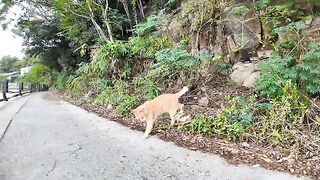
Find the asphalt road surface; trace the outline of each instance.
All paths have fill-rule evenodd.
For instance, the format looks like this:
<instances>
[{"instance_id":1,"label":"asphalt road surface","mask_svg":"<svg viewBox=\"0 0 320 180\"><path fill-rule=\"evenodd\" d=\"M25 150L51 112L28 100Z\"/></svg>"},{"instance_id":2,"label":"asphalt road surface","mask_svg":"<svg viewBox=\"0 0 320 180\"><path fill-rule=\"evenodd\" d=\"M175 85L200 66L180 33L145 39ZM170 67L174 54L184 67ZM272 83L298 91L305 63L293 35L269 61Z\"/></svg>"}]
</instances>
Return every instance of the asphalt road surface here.
<instances>
[{"instance_id":1,"label":"asphalt road surface","mask_svg":"<svg viewBox=\"0 0 320 180\"><path fill-rule=\"evenodd\" d=\"M166 179L197 180L203 179L214 180L291 180L299 178L288 174L244 165L233 166L229 164L223 159L216 155L187 150L176 146L172 143L165 142L153 136L143 140L143 132L133 131L114 122L99 117L70 104L55 98L48 92L37 93L13 99L8 102L0 102L0 135L1 139L0 146L0 180L59 180L70 179L74 180L83 179L97 180L104 179L113 180L120 179L157 180Z\"/></svg>"}]
</instances>

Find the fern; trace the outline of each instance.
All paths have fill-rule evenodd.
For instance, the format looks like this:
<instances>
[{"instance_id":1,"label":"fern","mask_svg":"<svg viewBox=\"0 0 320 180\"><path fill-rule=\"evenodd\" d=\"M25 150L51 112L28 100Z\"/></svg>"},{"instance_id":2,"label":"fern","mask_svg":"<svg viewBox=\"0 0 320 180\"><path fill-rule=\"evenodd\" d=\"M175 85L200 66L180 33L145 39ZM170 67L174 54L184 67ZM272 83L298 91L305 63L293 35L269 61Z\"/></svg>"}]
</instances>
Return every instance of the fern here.
<instances>
[{"instance_id":1,"label":"fern","mask_svg":"<svg viewBox=\"0 0 320 180\"><path fill-rule=\"evenodd\" d=\"M311 45L308 52L304 55L300 61L296 61L292 56L287 55L282 57L277 55L272 57L268 60L264 62L259 63L259 69L261 70L261 74L256 80L255 85L255 89L260 92L261 95L271 98L279 97L283 95L283 87L289 82L297 83L295 85L301 89L304 93L312 95L320 93L320 49L318 45Z\"/></svg>"},{"instance_id":2,"label":"fern","mask_svg":"<svg viewBox=\"0 0 320 180\"><path fill-rule=\"evenodd\" d=\"M139 36L143 36L149 34L155 30L157 25L159 21L165 17L164 15L164 11L160 11L157 15L150 15L145 22L140 23L135 26L135 33Z\"/></svg>"},{"instance_id":3,"label":"fern","mask_svg":"<svg viewBox=\"0 0 320 180\"><path fill-rule=\"evenodd\" d=\"M156 61L157 59L156 67L162 65L166 65L170 67L174 68L178 70L183 70L192 69L199 64L200 60L210 57L209 53L205 52L206 51L201 51L195 56L190 55L186 50L176 49L178 48L174 49L164 49L156 53Z\"/></svg>"},{"instance_id":4,"label":"fern","mask_svg":"<svg viewBox=\"0 0 320 180\"><path fill-rule=\"evenodd\" d=\"M309 94L316 94L320 93L320 49L318 45L311 45L310 48L311 50L306 54L304 58L298 65L299 77L304 91Z\"/></svg>"}]
</instances>

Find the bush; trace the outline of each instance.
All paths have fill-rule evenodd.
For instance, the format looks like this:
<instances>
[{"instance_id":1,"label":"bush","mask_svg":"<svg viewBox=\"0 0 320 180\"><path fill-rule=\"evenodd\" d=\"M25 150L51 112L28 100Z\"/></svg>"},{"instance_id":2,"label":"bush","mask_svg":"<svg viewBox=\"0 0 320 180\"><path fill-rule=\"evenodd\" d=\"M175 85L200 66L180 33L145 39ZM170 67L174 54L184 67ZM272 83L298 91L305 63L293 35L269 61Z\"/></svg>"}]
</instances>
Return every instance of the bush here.
<instances>
[{"instance_id":1,"label":"bush","mask_svg":"<svg viewBox=\"0 0 320 180\"><path fill-rule=\"evenodd\" d=\"M28 73L28 74L24 76L19 78L19 82L20 81L24 83L41 84L45 84L49 86L53 86L56 80L57 74L57 72L44 65L40 64L36 64L38 65L34 65Z\"/></svg>"},{"instance_id":2,"label":"bush","mask_svg":"<svg viewBox=\"0 0 320 180\"><path fill-rule=\"evenodd\" d=\"M296 70L292 65L294 60L293 57L289 56L279 57L281 56L272 56L271 58L258 64L258 68L260 69L261 73L257 78L255 82L255 89L262 95L266 97L271 98L281 97L283 94L282 87L290 80L294 81L295 82L297 78L297 74Z\"/></svg>"},{"instance_id":3,"label":"bush","mask_svg":"<svg viewBox=\"0 0 320 180\"><path fill-rule=\"evenodd\" d=\"M4 80L5 78L6 80L5 76L1 75L0 76L0 81Z\"/></svg>"},{"instance_id":4,"label":"bush","mask_svg":"<svg viewBox=\"0 0 320 180\"><path fill-rule=\"evenodd\" d=\"M194 117L192 122L188 124L183 126L182 128L193 133L209 135L215 134L220 135L226 136L230 140L234 141L238 139L244 133L245 129L248 125L252 123L253 119L254 106L253 105L253 100L252 98L248 100L244 99L240 97L234 98L228 98L228 106L225 108L214 117L206 117L202 115L197 115Z\"/></svg>"},{"instance_id":5,"label":"bush","mask_svg":"<svg viewBox=\"0 0 320 180\"><path fill-rule=\"evenodd\" d=\"M114 82L114 86L112 87L108 86L103 89L98 96L94 99L93 103L97 105L103 106L107 106L110 105L118 112L123 115L127 115L133 108L136 104L137 100L134 96L129 95L130 93L126 85L123 81L118 80Z\"/></svg>"},{"instance_id":6,"label":"bush","mask_svg":"<svg viewBox=\"0 0 320 180\"><path fill-rule=\"evenodd\" d=\"M195 69L195 67L199 64L200 60L201 60L208 57L210 55L204 51L200 51L195 57L190 54L185 50L182 50L177 48L171 49L173 48L170 49L165 49L161 50L156 53L156 58L157 62L155 66L157 67L158 66L165 65L171 68L178 70L178 71L185 70Z\"/></svg>"},{"instance_id":7,"label":"bush","mask_svg":"<svg viewBox=\"0 0 320 180\"><path fill-rule=\"evenodd\" d=\"M274 98L283 96L284 93L283 90L284 85L291 82L306 94L313 95L320 93L320 50L319 46L314 46L314 44L306 54L301 56L301 60L296 60L293 56L286 55L282 57L277 55L273 56L268 60L264 62L259 63L259 69L261 70L261 74L256 80L255 85L255 89L262 95L269 98Z\"/></svg>"},{"instance_id":8,"label":"bush","mask_svg":"<svg viewBox=\"0 0 320 180\"><path fill-rule=\"evenodd\" d=\"M138 55L136 56L152 59L150 58L155 58L155 56L156 52L163 49L168 48L172 46L169 42L167 38L168 37L162 36L157 37L159 36L154 37L152 36L147 37L143 37L137 36L139 37L135 37L129 38L128 46L129 46L133 55Z\"/></svg>"},{"instance_id":9,"label":"bush","mask_svg":"<svg viewBox=\"0 0 320 180\"><path fill-rule=\"evenodd\" d=\"M135 96L142 100L146 99L147 100L151 100L160 95L160 88L156 86L154 81L151 79L147 77L144 78L140 77L136 77L132 82L133 85L135 90Z\"/></svg>"},{"instance_id":10,"label":"bush","mask_svg":"<svg viewBox=\"0 0 320 180\"><path fill-rule=\"evenodd\" d=\"M125 78L129 76L130 74L131 69L131 65L130 52L125 43L121 41L117 41L113 43L112 42L108 42L102 46L99 50L96 55L96 57L91 63L92 73L93 73L95 77L108 77L114 79L121 78Z\"/></svg>"},{"instance_id":11,"label":"bush","mask_svg":"<svg viewBox=\"0 0 320 180\"><path fill-rule=\"evenodd\" d=\"M272 100L270 103L271 106L263 113L261 113L255 118L255 122L248 127L247 132L247 138L250 140L257 140L263 143L274 145L278 145L283 148L288 150L289 149L293 150L293 147L301 149L308 149L311 142L310 137L304 136L305 137L300 137L304 130L305 125L303 119L305 114L308 110L308 105L305 99L301 98L298 93L297 87L289 82L284 87L282 96ZM307 124L308 127L313 125ZM317 131L320 129L312 131Z\"/></svg>"},{"instance_id":12,"label":"bush","mask_svg":"<svg viewBox=\"0 0 320 180\"><path fill-rule=\"evenodd\" d=\"M142 22L138 24L135 26L135 30L134 32L139 36L143 36L148 35L152 32L156 30L156 26L157 26L159 21L161 20L165 17L164 15L164 11L160 11L157 15L150 15L145 22Z\"/></svg>"},{"instance_id":13,"label":"bush","mask_svg":"<svg viewBox=\"0 0 320 180\"><path fill-rule=\"evenodd\" d=\"M60 90L65 90L67 86L67 82L69 77L66 72L60 72L57 77L57 78L56 82L55 87Z\"/></svg>"}]
</instances>

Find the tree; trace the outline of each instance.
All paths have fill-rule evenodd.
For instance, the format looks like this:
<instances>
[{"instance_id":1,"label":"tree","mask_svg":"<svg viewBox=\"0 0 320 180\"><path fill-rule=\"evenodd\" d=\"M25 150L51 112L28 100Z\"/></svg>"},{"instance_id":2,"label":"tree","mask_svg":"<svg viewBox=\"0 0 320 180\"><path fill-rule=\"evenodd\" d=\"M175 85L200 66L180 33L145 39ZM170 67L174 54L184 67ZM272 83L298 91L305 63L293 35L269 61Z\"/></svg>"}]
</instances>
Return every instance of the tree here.
<instances>
[{"instance_id":1,"label":"tree","mask_svg":"<svg viewBox=\"0 0 320 180\"><path fill-rule=\"evenodd\" d=\"M14 71L18 70L17 69L14 65L15 65L15 64L18 60L18 58L17 57L7 56L3 56L0 60L0 73L6 73Z\"/></svg>"},{"instance_id":2,"label":"tree","mask_svg":"<svg viewBox=\"0 0 320 180\"><path fill-rule=\"evenodd\" d=\"M53 4L55 10L58 14L61 23L63 28L67 27L70 23L70 18L76 19L81 18L91 22L95 29L95 30L99 37L105 41L109 41L114 42L114 38L112 24L114 28L121 28L122 24L118 17L123 15L118 14L116 9L110 8L109 4L109 0L90 0L80 1L74 2L76 1L62 0L55 0ZM102 27L106 27L107 31L105 32ZM110 2L115 2L114 0Z\"/></svg>"},{"instance_id":3,"label":"tree","mask_svg":"<svg viewBox=\"0 0 320 180\"><path fill-rule=\"evenodd\" d=\"M40 84L46 84L50 86L52 86L56 77L56 71L54 71L48 67L44 65L40 64L36 64L36 65L32 67L28 74L20 78L20 81L25 83Z\"/></svg>"}]
</instances>

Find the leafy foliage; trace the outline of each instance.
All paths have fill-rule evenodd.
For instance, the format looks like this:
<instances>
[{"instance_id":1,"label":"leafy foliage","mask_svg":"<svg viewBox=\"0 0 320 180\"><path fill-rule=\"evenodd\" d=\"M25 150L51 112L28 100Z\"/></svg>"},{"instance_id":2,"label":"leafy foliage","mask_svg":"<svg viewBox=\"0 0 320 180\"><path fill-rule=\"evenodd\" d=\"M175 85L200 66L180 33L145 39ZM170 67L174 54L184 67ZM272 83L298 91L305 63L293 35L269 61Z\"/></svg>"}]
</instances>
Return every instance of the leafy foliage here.
<instances>
[{"instance_id":1,"label":"leafy foliage","mask_svg":"<svg viewBox=\"0 0 320 180\"><path fill-rule=\"evenodd\" d=\"M311 49L303 58L299 63L297 66L298 75L303 89L306 93L311 94L319 94L320 92L320 47L316 45L313 45L310 47Z\"/></svg>"},{"instance_id":2,"label":"leafy foliage","mask_svg":"<svg viewBox=\"0 0 320 180\"><path fill-rule=\"evenodd\" d=\"M94 104L105 106L111 105L111 106L115 108L115 110L121 114L126 115L129 113L136 104L136 100L137 101L135 97L129 95L129 92L127 88L125 83L122 81L115 81L113 87L105 87L101 92L94 100Z\"/></svg>"},{"instance_id":3,"label":"leafy foliage","mask_svg":"<svg viewBox=\"0 0 320 180\"><path fill-rule=\"evenodd\" d=\"M227 139L234 141L240 137L244 132L245 128L252 123L253 119L253 103L252 99L250 100L246 100L240 97L234 98L233 99L229 98L228 106L225 108L214 117L211 118L200 115L195 116L193 121L191 123L184 126L182 128L188 131L195 133L210 135L212 134L223 135L227 135Z\"/></svg>"},{"instance_id":4,"label":"leafy foliage","mask_svg":"<svg viewBox=\"0 0 320 180\"><path fill-rule=\"evenodd\" d=\"M155 53L156 53L160 50L171 47L172 46L169 42L166 36L155 36L143 37L137 36L139 37L133 37L129 39L128 45L130 48L132 53L137 56L142 57L149 58L155 58Z\"/></svg>"},{"instance_id":5,"label":"leafy foliage","mask_svg":"<svg viewBox=\"0 0 320 180\"><path fill-rule=\"evenodd\" d=\"M117 41L113 43L109 42L103 45L99 50L96 56L94 61L91 62L93 69L92 67L93 73L94 73L99 77L107 76L112 78L121 77L121 78L129 76L131 67L131 60L127 58L129 54L129 51L124 43L120 41Z\"/></svg>"},{"instance_id":6,"label":"leafy foliage","mask_svg":"<svg viewBox=\"0 0 320 180\"><path fill-rule=\"evenodd\" d=\"M159 51L155 54L157 62L156 66L165 65L178 70L185 70L195 68L195 67L200 61L208 56L208 54L201 51L195 57L190 54L185 50L181 50L181 49L176 48L174 49L164 49Z\"/></svg>"},{"instance_id":7,"label":"leafy foliage","mask_svg":"<svg viewBox=\"0 0 320 180\"><path fill-rule=\"evenodd\" d=\"M18 70L14 64L18 62L18 58L9 56L3 56L0 60L0 73L7 73L12 72Z\"/></svg>"},{"instance_id":8,"label":"leafy foliage","mask_svg":"<svg viewBox=\"0 0 320 180\"><path fill-rule=\"evenodd\" d=\"M278 56L273 56L268 60L264 62L259 63L259 68L261 71L261 75L257 77L255 84L255 89L261 93L261 95L271 98L279 97L283 95L282 87L291 79L294 83L297 79L297 74L296 69L292 66L294 61L293 57L289 56L282 57Z\"/></svg>"},{"instance_id":9,"label":"leafy foliage","mask_svg":"<svg viewBox=\"0 0 320 180\"><path fill-rule=\"evenodd\" d=\"M156 26L160 20L164 18L164 13L165 12L161 11L156 15L151 15L147 18L145 22L142 22L140 23L135 26L135 33L139 36L145 36L156 30Z\"/></svg>"},{"instance_id":10,"label":"leafy foliage","mask_svg":"<svg viewBox=\"0 0 320 180\"><path fill-rule=\"evenodd\" d=\"M260 141L265 143L269 143L275 145L280 145L286 149L290 149L293 147L298 148L298 151L304 148L310 148L309 143L311 143L308 138L305 139L299 136L303 133L300 128L304 126L302 120L304 115L307 110L307 103L299 94L296 86L288 82L283 89L283 95L271 101L271 108L269 108L256 119L257 123L251 124L248 129L247 138L252 138L252 136Z\"/></svg>"},{"instance_id":11,"label":"leafy foliage","mask_svg":"<svg viewBox=\"0 0 320 180\"><path fill-rule=\"evenodd\" d=\"M259 92L264 96L271 98L280 97L283 95L283 89L284 85L290 82L294 83L304 92L308 94L316 94L320 92L320 78L319 74L320 70L319 63L319 58L320 54L318 46L311 46L309 52L298 61L295 60L294 57L287 55L283 57L279 56L273 56L267 61L259 63L259 68L261 71L261 75L257 79L255 83L256 84L255 89Z\"/></svg>"},{"instance_id":12,"label":"leafy foliage","mask_svg":"<svg viewBox=\"0 0 320 180\"><path fill-rule=\"evenodd\" d=\"M38 65L34 65L28 73L28 74L22 77L21 77L19 81L26 83L39 84L45 84L51 86L55 83L56 73L57 75L56 71L54 71L48 67L44 65L40 64L36 64Z\"/></svg>"}]
</instances>

